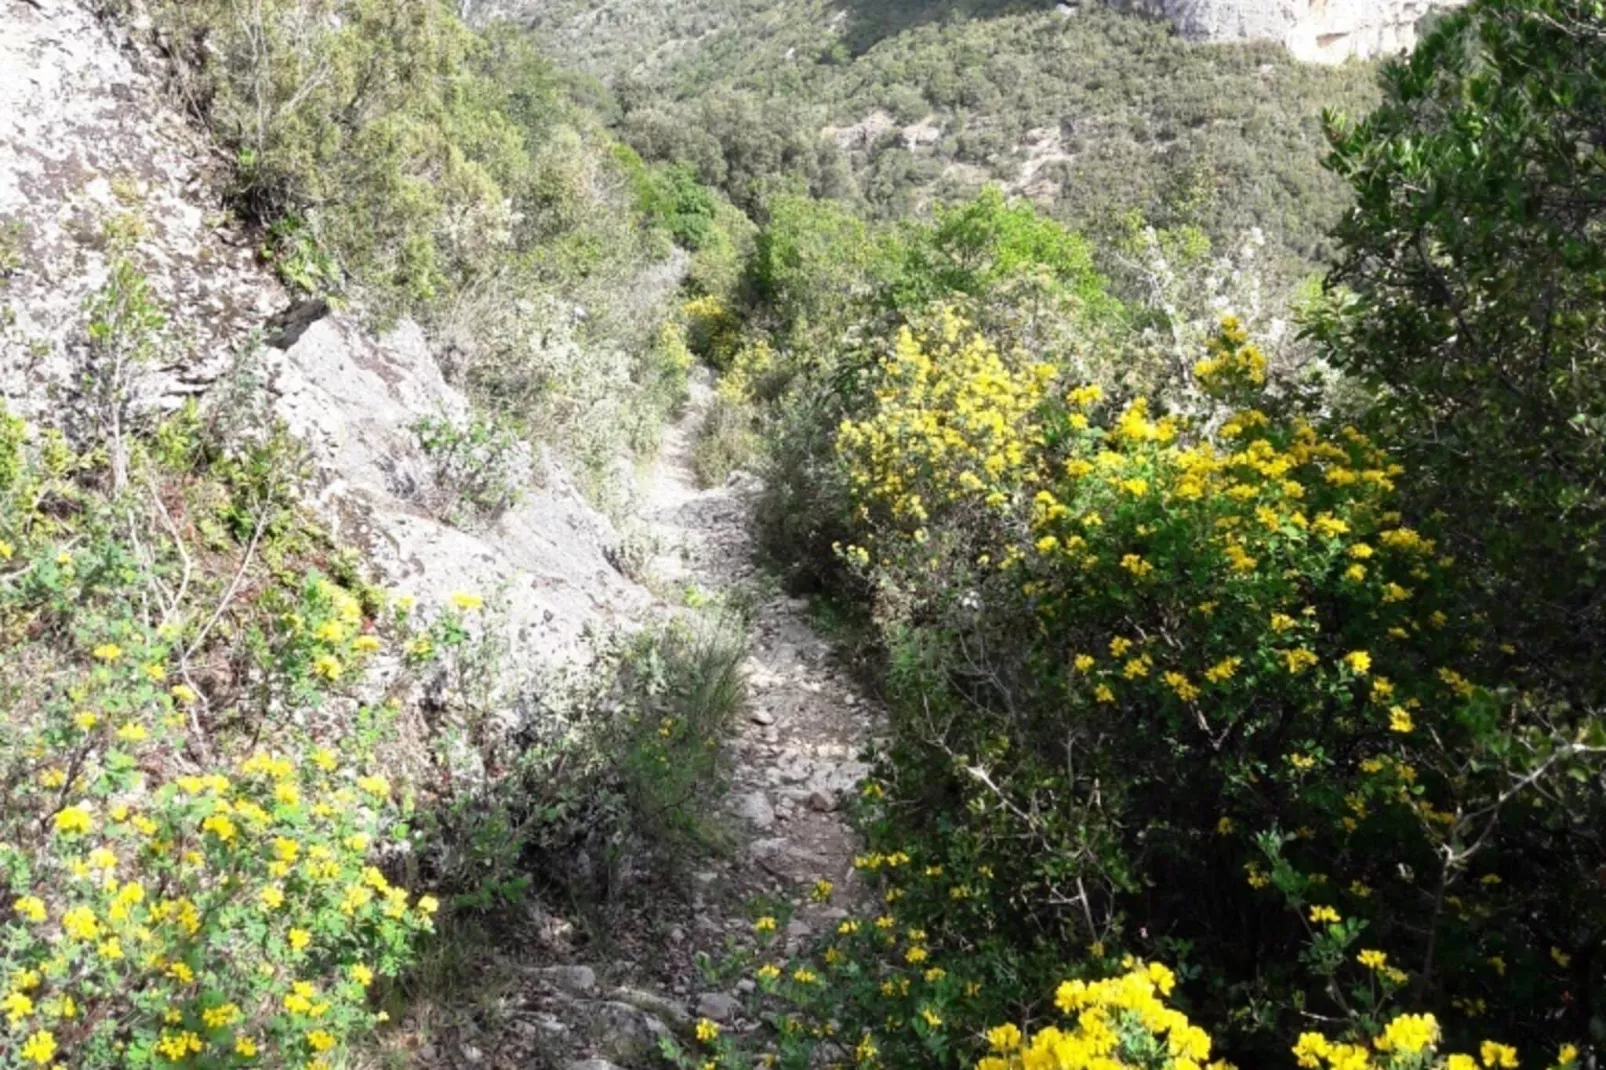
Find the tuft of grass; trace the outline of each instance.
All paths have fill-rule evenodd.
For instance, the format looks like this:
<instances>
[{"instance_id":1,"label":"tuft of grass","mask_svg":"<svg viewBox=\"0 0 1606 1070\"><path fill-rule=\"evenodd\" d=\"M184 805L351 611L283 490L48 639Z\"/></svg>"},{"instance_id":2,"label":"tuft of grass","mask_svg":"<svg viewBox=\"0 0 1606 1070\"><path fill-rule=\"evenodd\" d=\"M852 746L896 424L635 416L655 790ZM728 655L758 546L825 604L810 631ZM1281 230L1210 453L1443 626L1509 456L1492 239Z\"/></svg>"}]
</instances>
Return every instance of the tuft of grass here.
<instances>
[{"instance_id":1,"label":"tuft of grass","mask_svg":"<svg viewBox=\"0 0 1606 1070\"><path fill-rule=\"evenodd\" d=\"M729 772L725 744L747 692L741 664L746 650L746 630L734 613L717 612L678 620L660 634L644 636L625 664L621 682L633 708L619 723L619 790L628 810L633 830L650 844L656 853L672 860L692 852L721 848L725 835L714 815L715 802L725 793Z\"/></svg>"},{"instance_id":2,"label":"tuft of grass","mask_svg":"<svg viewBox=\"0 0 1606 1070\"><path fill-rule=\"evenodd\" d=\"M715 398L698 430L693 447L693 471L702 487L721 485L734 471L750 468L758 457L760 446L759 439L754 429L754 413L749 405L720 395Z\"/></svg>"}]
</instances>

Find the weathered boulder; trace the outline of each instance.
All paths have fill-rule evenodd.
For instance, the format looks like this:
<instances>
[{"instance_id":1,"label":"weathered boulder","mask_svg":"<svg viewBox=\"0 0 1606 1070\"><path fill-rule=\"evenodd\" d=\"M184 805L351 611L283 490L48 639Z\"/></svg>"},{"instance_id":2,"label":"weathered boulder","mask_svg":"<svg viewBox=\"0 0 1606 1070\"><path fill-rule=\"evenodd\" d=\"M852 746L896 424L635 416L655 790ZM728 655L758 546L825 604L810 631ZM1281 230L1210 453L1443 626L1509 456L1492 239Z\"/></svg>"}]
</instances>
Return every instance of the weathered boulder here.
<instances>
[{"instance_id":1,"label":"weathered boulder","mask_svg":"<svg viewBox=\"0 0 1606 1070\"><path fill-rule=\"evenodd\" d=\"M701 1017L728 1024L736 1020L742 1012L742 1003L730 994L722 992L705 992L698 995L697 1012Z\"/></svg>"},{"instance_id":2,"label":"weathered boulder","mask_svg":"<svg viewBox=\"0 0 1606 1070\"><path fill-rule=\"evenodd\" d=\"M42 7L22 0L0 0L0 393L14 412L62 423L63 409L74 406L86 342L86 301L105 284L112 264L125 246L167 319L155 357L136 382L137 408L173 408L183 397L201 393L230 368L239 344L271 314L290 302L277 282L257 265L252 237L229 221L214 185L217 156L200 132L172 107L159 80L144 72L124 42L75 2L56 0Z\"/></svg>"},{"instance_id":3,"label":"weathered boulder","mask_svg":"<svg viewBox=\"0 0 1606 1070\"><path fill-rule=\"evenodd\" d=\"M557 965L539 968L532 971L535 976L570 994L582 996L590 995L597 989L597 980L594 969L584 965Z\"/></svg>"},{"instance_id":4,"label":"weathered boulder","mask_svg":"<svg viewBox=\"0 0 1606 1070\"><path fill-rule=\"evenodd\" d=\"M659 1018L628 1003L612 1001L599 1001L584 1005L580 1023L588 1033L595 1050L606 1060L630 1064L657 1051L660 1039L670 1035L670 1030Z\"/></svg>"}]
</instances>

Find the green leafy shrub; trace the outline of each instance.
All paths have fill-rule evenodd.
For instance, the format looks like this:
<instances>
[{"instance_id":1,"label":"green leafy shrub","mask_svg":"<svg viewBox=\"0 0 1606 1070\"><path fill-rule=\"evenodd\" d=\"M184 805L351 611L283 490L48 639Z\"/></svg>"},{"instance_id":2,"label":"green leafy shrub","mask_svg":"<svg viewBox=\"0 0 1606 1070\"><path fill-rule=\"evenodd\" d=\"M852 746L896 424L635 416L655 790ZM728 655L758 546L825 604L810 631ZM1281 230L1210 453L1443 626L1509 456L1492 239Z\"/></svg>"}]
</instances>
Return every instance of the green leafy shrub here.
<instances>
[{"instance_id":1,"label":"green leafy shrub","mask_svg":"<svg viewBox=\"0 0 1606 1070\"><path fill-rule=\"evenodd\" d=\"M430 503L437 514L458 522L465 510L476 516L494 517L518 503L523 495L523 485L530 477L528 455L516 433L507 424L471 418L465 421L425 416L413 424L421 446L432 465L437 498Z\"/></svg>"},{"instance_id":2,"label":"green leafy shrub","mask_svg":"<svg viewBox=\"0 0 1606 1070\"><path fill-rule=\"evenodd\" d=\"M587 342L632 349L658 325L661 309L643 307L641 278L669 254L668 232L689 243L718 242L720 207L682 168L647 168L603 132L596 117L566 97L560 81L519 28L499 23L473 30L437 0L271 0L242 13L221 0L179 3L162 0L152 11L184 89L236 162L236 205L264 229L261 254L297 290L350 299L380 324L410 314L461 356L460 370L480 359L502 360L523 341L510 306L556 295L587 308Z\"/></svg>"},{"instance_id":3,"label":"green leafy shrub","mask_svg":"<svg viewBox=\"0 0 1606 1070\"><path fill-rule=\"evenodd\" d=\"M639 401L636 407L638 421L627 441L637 457L649 457L657 453L665 424L682 410L690 397L690 374L696 361L688 341L686 329L678 318L668 318L661 324L655 337L639 359L632 373L632 379L639 390Z\"/></svg>"},{"instance_id":4,"label":"green leafy shrub","mask_svg":"<svg viewBox=\"0 0 1606 1070\"><path fill-rule=\"evenodd\" d=\"M1064 292L1096 307L1086 310L1090 315L1109 305L1103 280L1094 266L1093 248L1087 240L1045 216L1027 202L1009 202L997 186L987 186L971 201L939 209L929 229L916 229L902 251L903 262L888 295L896 308L922 310L935 300L955 297L984 298L999 310L1030 304L1030 298L1005 291L1026 279L1048 292Z\"/></svg>"},{"instance_id":5,"label":"green leafy shrub","mask_svg":"<svg viewBox=\"0 0 1606 1070\"><path fill-rule=\"evenodd\" d=\"M611 748L616 755L619 790L631 816L631 827L664 849L714 841L718 834L710 818L728 775L725 744L747 690L741 666L746 647L745 630L733 619L716 611L705 619L679 623L638 638L623 655L618 686L631 701L626 713L614 723Z\"/></svg>"},{"instance_id":6,"label":"green leafy shrub","mask_svg":"<svg viewBox=\"0 0 1606 1070\"><path fill-rule=\"evenodd\" d=\"M259 254L260 258L273 269L280 279L297 291L311 295L333 296L338 294L342 283L340 269L333 256L320 243L306 220L294 214L288 214L269 223Z\"/></svg>"},{"instance_id":7,"label":"green leafy shrub","mask_svg":"<svg viewBox=\"0 0 1606 1070\"><path fill-rule=\"evenodd\" d=\"M710 294L691 299L682 306L682 314L686 321L686 342L691 351L717 368L723 368L729 363L739 345L740 320L736 311L721 297Z\"/></svg>"},{"instance_id":8,"label":"green leafy shrub","mask_svg":"<svg viewBox=\"0 0 1606 1070\"><path fill-rule=\"evenodd\" d=\"M1099 388L1065 383L1057 366L1003 353L949 312L902 336L835 435L849 540L839 548L873 593L899 716L880 772L889 797L868 825L880 858L904 856L912 875L933 867L944 876L933 886L889 874L899 920L953 950L983 938L992 953L969 956L962 979L1014 1000L1025 976L1041 989L1066 947L1118 947L1177 959L1202 1012L1235 1025L1231 1045L1256 1045L1259 1031L1287 1037L1300 1009L1381 1026L1352 949L1382 949L1415 1000L1445 1015L1452 1037L1483 1029L1525 1039L1547 1034L1547 1010L1578 982L1570 969L1587 877L1534 873L1515 860L1544 851L1587 813L1602 737L1597 720L1559 713L1512 684L1478 685L1462 674L1480 626L1455 612L1451 566L1429 537L1402 525L1394 488L1403 471L1353 427L1328 435L1298 417L1255 408L1265 360L1230 322L1196 370L1205 392L1238 404L1209 423L1152 415L1142 399L1106 408Z\"/></svg>"},{"instance_id":9,"label":"green leafy shrub","mask_svg":"<svg viewBox=\"0 0 1606 1070\"><path fill-rule=\"evenodd\" d=\"M881 251L868 224L840 205L789 194L773 197L766 201L750 274L757 295L766 311L778 320L782 332L800 334L812 327L828 330L840 327L844 317L869 291L869 281Z\"/></svg>"},{"instance_id":10,"label":"green leafy shrub","mask_svg":"<svg viewBox=\"0 0 1606 1070\"><path fill-rule=\"evenodd\" d=\"M486 416L478 418L490 425L514 429L534 447L547 444L565 461L595 505L620 517L632 489L621 477L621 458L648 458L657 451L662 427L688 396L688 377L693 361L683 326L657 306L645 303L641 338L615 339L594 336L575 305L553 298L536 301L499 291L505 302L487 301L478 339L468 342L464 358L467 392Z\"/></svg>"},{"instance_id":11,"label":"green leafy shrub","mask_svg":"<svg viewBox=\"0 0 1606 1070\"><path fill-rule=\"evenodd\" d=\"M1606 153L1598 134L1606 120L1605 12L1591 0L1478 2L1444 19L1410 59L1386 69L1384 105L1353 125L1329 115L1330 167L1354 189L1355 203L1335 233L1341 249L1330 285L1338 304L1314 329L1330 358L1376 392L1378 423L1412 464L1411 493L1419 511L1444 510L1447 546L1477 575L1474 609L1487 614L1500 639L1529 651L1563 702L1598 705L1605 680L1595 641L1603 619L1601 539L1606 529L1606 498L1587 473L1601 469L1606 413L1606 317L1600 296L1606 283Z\"/></svg>"},{"instance_id":12,"label":"green leafy shrub","mask_svg":"<svg viewBox=\"0 0 1606 1070\"><path fill-rule=\"evenodd\" d=\"M631 167L637 208L649 223L663 228L677 244L695 252L713 239L716 223L717 203L712 192L697 181L693 168L683 163L646 168L628 147L621 146L616 152L627 155L627 166Z\"/></svg>"},{"instance_id":13,"label":"green leafy shrub","mask_svg":"<svg viewBox=\"0 0 1606 1070\"><path fill-rule=\"evenodd\" d=\"M713 400L698 427L693 450L693 469L700 484L705 487L719 486L735 471L751 467L759 455L758 441L754 429L755 413L743 400L732 398L722 391Z\"/></svg>"},{"instance_id":14,"label":"green leafy shrub","mask_svg":"<svg viewBox=\"0 0 1606 1070\"><path fill-rule=\"evenodd\" d=\"M447 701L456 728L442 731L436 757L439 804L418 813L420 869L465 917L492 917L533 890L569 895L599 911L621 900L635 880L625 870L658 872L723 841L713 814L728 772L722 745L746 689L739 666L745 650L745 634L736 617L714 612L634 634L619 633L599 638L589 664L546 673L520 683L513 692L531 714L510 728L495 724L493 705L509 701L506 657L475 654L476 639L424 633L414 647L448 672Z\"/></svg>"},{"instance_id":15,"label":"green leafy shrub","mask_svg":"<svg viewBox=\"0 0 1606 1070\"><path fill-rule=\"evenodd\" d=\"M95 423L90 436L110 449L114 490L123 490L127 481L133 379L141 366L153 360L166 317L151 295L148 281L128 257L118 257L112 265L107 281L89 302L87 330L89 344L83 378L89 394L90 417Z\"/></svg>"},{"instance_id":16,"label":"green leafy shrub","mask_svg":"<svg viewBox=\"0 0 1606 1070\"><path fill-rule=\"evenodd\" d=\"M505 200L528 165L521 132L496 99L500 90L484 81L488 49L442 5L426 0L387 5L359 0L274 0L238 17L223 4L159 4L154 14L176 41L207 41L205 51L176 53L180 70L222 141L238 155L238 198L255 217L277 226L269 245L299 285L332 282L307 249L308 232L333 249L343 266L395 311L432 301L473 271L473 261L511 244Z\"/></svg>"},{"instance_id":17,"label":"green leafy shrub","mask_svg":"<svg viewBox=\"0 0 1606 1070\"><path fill-rule=\"evenodd\" d=\"M726 200L720 199L716 204L713 227L709 235L696 250L688 267L684 287L689 294L700 296L717 296L728 300L736 295L751 255L756 228L746 215Z\"/></svg>"}]
</instances>

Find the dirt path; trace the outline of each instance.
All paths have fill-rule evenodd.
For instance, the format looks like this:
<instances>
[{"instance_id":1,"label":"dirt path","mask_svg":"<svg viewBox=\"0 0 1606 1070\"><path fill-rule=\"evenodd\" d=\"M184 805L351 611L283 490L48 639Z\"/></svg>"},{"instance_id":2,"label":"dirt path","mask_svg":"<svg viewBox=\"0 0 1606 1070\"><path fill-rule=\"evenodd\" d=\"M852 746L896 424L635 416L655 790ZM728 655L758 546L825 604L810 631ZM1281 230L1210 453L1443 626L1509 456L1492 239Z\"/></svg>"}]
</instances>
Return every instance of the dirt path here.
<instances>
[{"instance_id":1,"label":"dirt path","mask_svg":"<svg viewBox=\"0 0 1606 1070\"><path fill-rule=\"evenodd\" d=\"M791 951L847 913L838 905L808 903L808 891L822 878L837 886L836 904L853 899L858 888L851 863L858 841L839 807L866 771L859 758L877 715L809 622L807 601L779 594L755 565L750 521L757 480L740 473L721 487L700 489L692 468L693 446L713 392L708 378L698 377L685 415L665 433L659 460L643 479L641 517L658 550L650 568L654 586L675 601L693 587L703 599L728 598L749 606L750 642L744 666L750 695L729 745L732 770L730 792L717 800L728 847L694 861L685 878L624 893L624 901L595 912L609 920L607 932L582 931L583 903L566 918L534 906L526 933L499 949L495 969L506 975L493 1002L483 995L470 1021L458 1016L431 1024L432 1041L411 1060L421 1065L531 1070L641 1070L660 1066L657 1039L670 1030L686 1034L697 1017L709 1017L738 1032L756 1025L744 1016L744 994L751 989L738 978L709 979L699 967L699 957L722 960L731 945L752 941L752 903L768 899L802 903L784 933Z\"/></svg>"},{"instance_id":2,"label":"dirt path","mask_svg":"<svg viewBox=\"0 0 1606 1070\"><path fill-rule=\"evenodd\" d=\"M845 889L851 883L857 839L838 808L867 770L858 759L875 722L873 710L810 623L807 602L765 589L754 562L750 516L757 481L740 473L721 487L699 490L691 466L692 444L712 392L708 383L698 381L686 415L666 434L659 463L647 482L647 518L663 550L657 573L666 579L693 583L709 593L728 593L743 588L756 597L746 670L752 694L732 743L735 769L728 806L744 844L732 859L699 874L701 908L695 920L701 933L743 935L750 931L746 902L758 894L795 898L822 877ZM805 938L810 928L836 914L828 909L805 911L793 924L793 938ZM704 940L688 939L693 953Z\"/></svg>"}]
</instances>

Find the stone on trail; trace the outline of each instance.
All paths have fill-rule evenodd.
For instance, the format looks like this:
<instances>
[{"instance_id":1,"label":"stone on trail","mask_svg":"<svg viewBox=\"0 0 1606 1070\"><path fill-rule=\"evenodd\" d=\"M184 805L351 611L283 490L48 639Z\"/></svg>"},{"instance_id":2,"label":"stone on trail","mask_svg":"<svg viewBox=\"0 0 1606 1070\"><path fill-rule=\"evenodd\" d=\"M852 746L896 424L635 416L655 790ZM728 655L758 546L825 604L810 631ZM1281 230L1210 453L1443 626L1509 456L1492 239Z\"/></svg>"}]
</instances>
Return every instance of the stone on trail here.
<instances>
[{"instance_id":1,"label":"stone on trail","mask_svg":"<svg viewBox=\"0 0 1606 1070\"><path fill-rule=\"evenodd\" d=\"M822 813L834 812L838 804L835 794L821 791L815 791L810 794L807 801L809 809L815 812Z\"/></svg>"},{"instance_id":2,"label":"stone on trail","mask_svg":"<svg viewBox=\"0 0 1606 1070\"><path fill-rule=\"evenodd\" d=\"M705 992L698 996L697 1010L698 1016L722 1023L730 1023L741 1013L742 1007L739 1001L727 993L719 992Z\"/></svg>"},{"instance_id":3,"label":"stone on trail","mask_svg":"<svg viewBox=\"0 0 1606 1070\"><path fill-rule=\"evenodd\" d=\"M773 827L775 820L775 812L764 792L756 791L732 797L732 809L735 814L761 831L766 831Z\"/></svg>"},{"instance_id":4,"label":"stone on trail","mask_svg":"<svg viewBox=\"0 0 1606 1070\"><path fill-rule=\"evenodd\" d=\"M691 1019L685 1008L679 1003L653 992L629 987L617 987L608 993L610 1000L632 1006L658 1019L663 1019L678 1027L683 1027L689 1024Z\"/></svg>"},{"instance_id":5,"label":"stone on trail","mask_svg":"<svg viewBox=\"0 0 1606 1070\"><path fill-rule=\"evenodd\" d=\"M536 976L560 989L576 995L588 995L596 991L597 983L595 972L591 967L583 965L558 965L539 968L531 972Z\"/></svg>"},{"instance_id":6,"label":"stone on trail","mask_svg":"<svg viewBox=\"0 0 1606 1070\"><path fill-rule=\"evenodd\" d=\"M670 1035L670 1030L659 1018L627 1002L615 1001L600 1001L586 1004L583 1020L593 1042L606 1058L629 1062L657 1051L660 1039Z\"/></svg>"}]
</instances>

